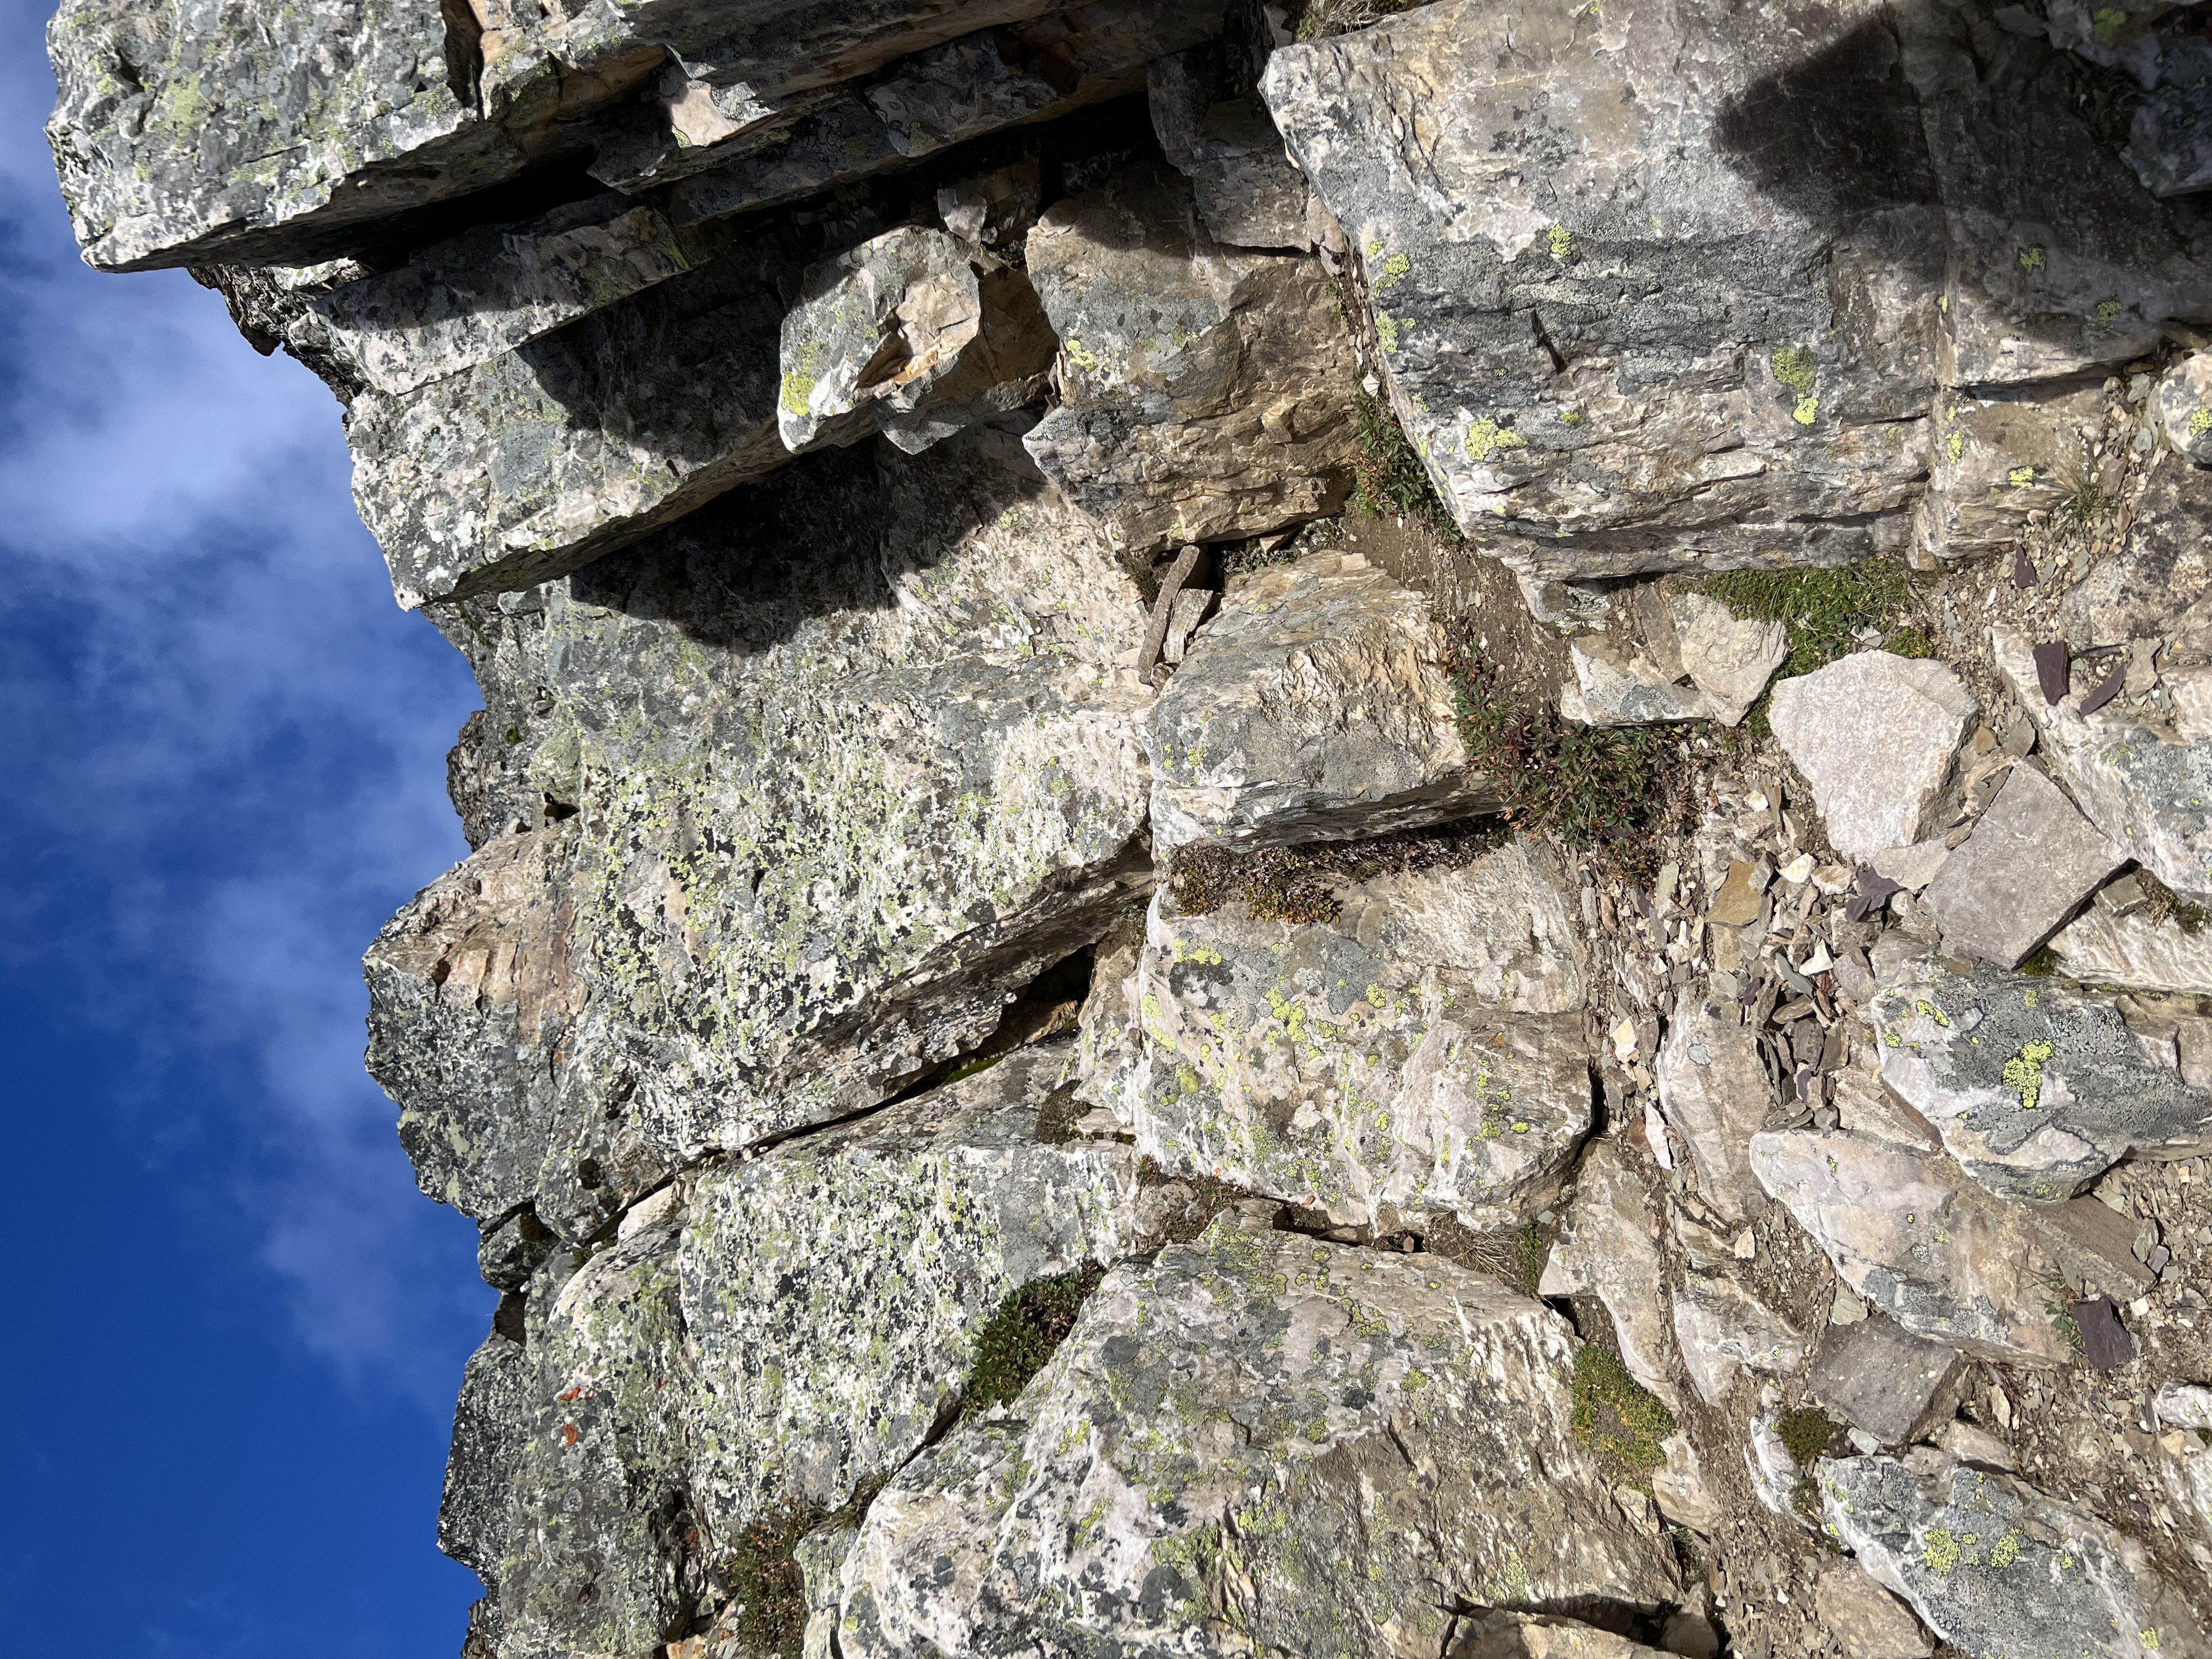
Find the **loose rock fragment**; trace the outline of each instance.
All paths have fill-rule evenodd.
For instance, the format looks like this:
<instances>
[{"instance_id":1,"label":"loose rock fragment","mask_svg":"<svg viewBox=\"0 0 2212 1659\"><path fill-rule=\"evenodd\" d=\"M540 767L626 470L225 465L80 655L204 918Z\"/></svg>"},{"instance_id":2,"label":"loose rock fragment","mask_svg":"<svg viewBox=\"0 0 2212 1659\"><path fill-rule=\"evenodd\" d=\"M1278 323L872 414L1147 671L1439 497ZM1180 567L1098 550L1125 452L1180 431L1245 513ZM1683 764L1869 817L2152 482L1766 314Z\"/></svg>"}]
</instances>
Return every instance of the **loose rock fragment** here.
<instances>
[{"instance_id":1,"label":"loose rock fragment","mask_svg":"<svg viewBox=\"0 0 2212 1659\"><path fill-rule=\"evenodd\" d=\"M1750 1158L1750 1139L1762 1127L1774 1093L1751 1033L1736 1021L1733 1009L1695 997L1687 1000L1668 1030L1655 1066L1659 1098L1668 1124L1689 1146L1704 1200L1727 1222L1741 1222L1763 1206L1763 1195Z\"/></svg>"},{"instance_id":2,"label":"loose rock fragment","mask_svg":"<svg viewBox=\"0 0 2212 1659\"><path fill-rule=\"evenodd\" d=\"M1771 718L1775 734L1800 770L1809 779L1832 845L1846 857L1857 858L1917 842L1942 826L1954 789L1954 763L1969 735L1979 707L1958 677L1942 663L1873 651L1854 653L1809 675L1781 681L1774 687Z\"/></svg>"},{"instance_id":3,"label":"loose rock fragment","mask_svg":"<svg viewBox=\"0 0 2212 1659\"><path fill-rule=\"evenodd\" d=\"M1890 1321L1877 1316L1832 1328L1822 1339L1808 1379L1809 1395L1885 1445L1899 1445L1918 1437L1937 1413L1955 1408L1958 1385L1966 1367L1965 1358L1956 1347L1911 1334Z\"/></svg>"},{"instance_id":4,"label":"loose rock fragment","mask_svg":"<svg viewBox=\"0 0 2212 1659\"><path fill-rule=\"evenodd\" d=\"M2031 764L2013 767L1966 841L1950 854L1928 884L1923 902L1950 945L2005 969L2014 969L2033 954L2125 860L2080 813L2051 781Z\"/></svg>"}]
</instances>

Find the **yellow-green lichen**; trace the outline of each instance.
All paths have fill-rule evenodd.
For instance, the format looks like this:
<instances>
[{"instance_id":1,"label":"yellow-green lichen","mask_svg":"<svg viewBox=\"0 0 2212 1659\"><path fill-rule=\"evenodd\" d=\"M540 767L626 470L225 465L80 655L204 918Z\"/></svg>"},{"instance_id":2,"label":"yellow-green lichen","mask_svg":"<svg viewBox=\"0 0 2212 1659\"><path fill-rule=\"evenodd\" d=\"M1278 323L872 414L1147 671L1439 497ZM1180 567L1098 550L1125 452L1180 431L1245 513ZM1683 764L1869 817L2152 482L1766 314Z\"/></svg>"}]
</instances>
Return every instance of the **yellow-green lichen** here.
<instances>
[{"instance_id":1,"label":"yellow-green lichen","mask_svg":"<svg viewBox=\"0 0 2212 1659\"><path fill-rule=\"evenodd\" d=\"M2007 480L2009 486L2014 489L2025 488L2033 483L2035 476L2034 469L2031 466L2020 466L2009 470L2007 474Z\"/></svg>"},{"instance_id":2,"label":"yellow-green lichen","mask_svg":"<svg viewBox=\"0 0 2212 1659\"><path fill-rule=\"evenodd\" d=\"M2035 1108L2042 1085L2044 1064L2053 1053L2054 1046L2051 1041L2038 1039L2027 1042L2018 1055L2006 1062L2002 1074L2005 1084L2018 1092L2023 1109L2032 1111Z\"/></svg>"},{"instance_id":3,"label":"yellow-green lichen","mask_svg":"<svg viewBox=\"0 0 2212 1659\"><path fill-rule=\"evenodd\" d=\"M1103 362L1097 355L1084 346L1077 338L1070 337L1064 343L1063 350L1069 361L1081 371L1094 374L1099 372Z\"/></svg>"},{"instance_id":4,"label":"yellow-green lichen","mask_svg":"<svg viewBox=\"0 0 2212 1659\"><path fill-rule=\"evenodd\" d=\"M2033 246L2021 252L2018 257L2020 264L2022 269L2032 271L2044 269L2046 263L2044 249L2039 246Z\"/></svg>"},{"instance_id":5,"label":"yellow-green lichen","mask_svg":"<svg viewBox=\"0 0 2212 1659\"><path fill-rule=\"evenodd\" d=\"M1778 348L1770 357L1770 368L1777 381L1802 397L1812 393L1817 374L1817 362L1810 349L1800 346Z\"/></svg>"},{"instance_id":6,"label":"yellow-green lichen","mask_svg":"<svg viewBox=\"0 0 2212 1659\"><path fill-rule=\"evenodd\" d=\"M2212 430L2212 409L2200 408L2192 413L2190 418L2187 429L2191 437L2200 436Z\"/></svg>"},{"instance_id":7,"label":"yellow-green lichen","mask_svg":"<svg viewBox=\"0 0 2212 1659\"><path fill-rule=\"evenodd\" d=\"M1547 233L1547 240L1551 255L1555 260L1565 262L1572 252L1571 236L1563 225L1554 223Z\"/></svg>"},{"instance_id":8,"label":"yellow-green lichen","mask_svg":"<svg viewBox=\"0 0 2212 1659\"><path fill-rule=\"evenodd\" d=\"M2100 302L2094 308L2094 319L2100 325L2107 329L2115 327L2121 318L2123 308L2118 298L2109 298Z\"/></svg>"},{"instance_id":9,"label":"yellow-green lichen","mask_svg":"<svg viewBox=\"0 0 2212 1659\"><path fill-rule=\"evenodd\" d=\"M1395 252L1384 259L1373 283L1374 291L1380 293L1394 287L1409 274L1411 266L1410 257L1403 252Z\"/></svg>"},{"instance_id":10,"label":"yellow-green lichen","mask_svg":"<svg viewBox=\"0 0 2212 1659\"><path fill-rule=\"evenodd\" d=\"M1400 348L1402 337L1403 322L1378 309L1374 313L1375 325L1379 343L1385 352L1395 354Z\"/></svg>"},{"instance_id":11,"label":"yellow-green lichen","mask_svg":"<svg viewBox=\"0 0 2212 1659\"><path fill-rule=\"evenodd\" d=\"M1959 1564L1961 1553L1961 1545L1957 1536L1948 1528L1930 1528L1923 1540L1923 1562L1931 1571L1940 1576L1948 1576Z\"/></svg>"},{"instance_id":12,"label":"yellow-green lichen","mask_svg":"<svg viewBox=\"0 0 2212 1659\"><path fill-rule=\"evenodd\" d=\"M1469 458L1476 461L1486 460L1495 451L1526 447L1526 440L1510 428L1502 426L1493 417L1484 416L1471 422L1465 435L1465 447Z\"/></svg>"}]
</instances>

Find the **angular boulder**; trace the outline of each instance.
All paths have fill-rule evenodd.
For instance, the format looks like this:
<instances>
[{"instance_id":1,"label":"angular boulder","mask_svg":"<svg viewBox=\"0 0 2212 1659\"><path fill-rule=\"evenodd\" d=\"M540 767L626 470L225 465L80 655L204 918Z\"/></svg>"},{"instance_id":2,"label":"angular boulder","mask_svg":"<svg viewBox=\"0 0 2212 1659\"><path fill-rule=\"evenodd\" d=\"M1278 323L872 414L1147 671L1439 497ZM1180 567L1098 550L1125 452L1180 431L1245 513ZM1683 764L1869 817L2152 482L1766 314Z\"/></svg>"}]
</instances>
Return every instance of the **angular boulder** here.
<instances>
[{"instance_id":1,"label":"angular boulder","mask_svg":"<svg viewBox=\"0 0 2212 1659\"><path fill-rule=\"evenodd\" d=\"M2089 1654L2096 1659L2128 1659L2151 1651L2196 1659L2212 1650L2192 1612L2150 1565L2141 1545L2081 1509L2050 1498L2019 1480L1926 1453L1901 1461L1880 1455L1820 1460L1816 1478L1825 1527L1878 1583L1906 1600L1936 1635L1968 1654Z\"/></svg>"},{"instance_id":2,"label":"angular boulder","mask_svg":"<svg viewBox=\"0 0 2212 1659\"><path fill-rule=\"evenodd\" d=\"M867 1107L991 1033L1016 986L1093 939L1150 877L1141 841L1149 788L1136 724L1148 695L1115 659L1133 644L1142 611L1129 580L1034 471L1012 430L985 426L910 459L887 447L810 457L775 484L541 591L534 608L477 606L472 624L499 641L499 671L537 689L536 764L574 807L574 969L587 1002L553 1065L556 1119L538 1185L540 1217L578 1242L657 1176L642 1160L635 1176L590 1149L605 1141L680 1162ZM405 1066L429 1076L454 1066L433 1029Z\"/></svg>"},{"instance_id":3,"label":"angular boulder","mask_svg":"<svg viewBox=\"0 0 2212 1659\"><path fill-rule=\"evenodd\" d=\"M1885 651L1863 651L1843 658L1812 673L1780 681L1774 687L1770 716L1774 732L1791 760L1810 781L1831 843L1840 854L1861 860L1879 851L1910 845L1944 829L1956 795L1955 763L1979 707L1957 675L1939 661L1903 658Z\"/></svg>"},{"instance_id":4,"label":"angular boulder","mask_svg":"<svg viewBox=\"0 0 2212 1659\"><path fill-rule=\"evenodd\" d=\"M1583 1027L1589 963L1569 908L1572 884L1553 852L1529 840L1511 843L1461 864L1344 884L1333 919L1297 922L1255 916L1246 901L1232 898L1207 915L1183 915L1167 889L1155 897L1146 943L1126 994L1140 1016L1145 1052L1107 1101L1162 1166L1320 1207L1339 1222L1395 1228L1429 1212L1455 1213L1473 1226L1498 1226L1540 1206L1591 1128L1591 1082Z\"/></svg>"},{"instance_id":5,"label":"angular boulder","mask_svg":"<svg viewBox=\"0 0 2212 1659\"><path fill-rule=\"evenodd\" d=\"M1100 188L1048 208L1027 240L1027 270L1061 343L1060 403L1028 437L1032 454L1068 497L1106 527L1119 550L1142 555L1175 544L1243 538L1330 514L1346 501L1358 447L1352 413L1356 364L1321 266L1310 257L1223 248L1199 217L1188 182L1164 166L1147 163L1124 171Z\"/></svg>"},{"instance_id":6,"label":"angular boulder","mask_svg":"<svg viewBox=\"0 0 2212 1659\"><path fill-rule=\"evenodd\" d=\"M1810 1347L1804 1337L1723 1271L1692 1269L1672 1297L1672 1326L1684 1366L1699 1398L1711 1407L1723 1404L1745 1370L1778 1376L1791 1375L1803 1365Z\"/></svg>"},{"instance_id":7,"label":"angular boulder","mask_svg":"<svg viewBox=\"0 0 2212 1659\"><path fill-rule=\"evenodd\" d=\"M1749 1157L1752 1137L1763 1128L1774 1100L1773 1086L1759 1058L1753 1034L1726 1004L1708 1000L1705 987L1686 997L1667 1032L1654 1066L1661 1109L1667 1123L1688 1146L1703 1201L1724 1220L1735 1224L1751 1218L1763 1206L1763 1196Z\"/></svg>"},{"instance_id":8,"label":"angular boulder","mask_svg":"<svg viewBox=\"0 0 2212 1659\"><path fill-rule=\"evenodd\" d=\"M555 579L695 509L737 483L766 476L791 460L778 434L778 340L784 309L775 285L797 276L803 262L773 234L739 245L685 276L663 283L514 350L395 397L372 392L356 398L346 416L357 507L384 550L403 606L527 587Z\"/></svg>"},{"instance_id":9,"label":"angular boulder","mask_svg":"<svg viewBox=\"0 0 2212 1659\"><path fill-rule=\"evenodd\" d=\"M2112 915L2093 906L2055 935L2049 943L2067 976L2091 983L2135 989L2212 995L2212 928L2191 929L2177 918L2154 923L2146 915Z\"/></svg>"},{"instance_id":10,"label":"angular boulder","mask_svg":"<svg viewBox=\"0 0 2212 1659\"><path fill-rule=\"evenodd\" d=\"M994 260L983 267L950 234L924 228L906 227L870 240L839 258L806 272L799 301L781 325L779 426L783 445L794 453L879 431L908 453L918 452L979 420L1018 408L1041 392L1058 345L1023 274Z\"/></svg>"},{"instance_id":11,"label":"angular boulder","mask_svg":"<svg viewBox=\"0 0 2212 1659\"><path fill-rule=\"evenodd\" d=\"M1200 839L1236 846L1268 846L1311 839L1346 839L1437 823L1496 809L1492 786L1469 769L1447 666L1448 643L1425 599L1357 556L1324 551L1252 578L1230 594L1160 697L1146 726L1146 746L1155 775L1152 832L1159 854Z\"/></svg>"},{"instance_id":12,"label":"angular boulder","mask_svg":"<svg viewBox=\"0 0 2212 1659\"><path fill-rule=\"evenodd\" d=\"M2186 460L2200 467L2212 463L2212 353L2197 352L2185 357L2159 379L2151 407L2166 442Z\"/></svg>"},{"instance_id":13,"label":"angular boulder","mask_svg":"<svg viewBox=\"0 0 2212 1659\"><path fill-rule=\"evenodd\" d=\"M789 1141L755 1160L688 1174L625 1215L617 1238L576 1269L563 1253L535 1283L522 1418L477 1433L520 1442L504 1479L512 1503L495 1577L511 1652L633 1652L680 1634L691 1609L708 1599L701 1577L758 1519L836 1507L910 1457L958 1402L983 1325L1016 1287L1132 1249L1136 1155L1116 1140L1036 1136L1037 1113L1070 1056L1065 1041L1018 1052L982 1072L824 1134ZM511 1379L487 1408L519 1398Z\"/></svg>"},{"instance_id":14,"label":"angular boulder","mask_svg":"<svg viewBox=\"0 0 2212 1659\"><path fill-rule=\"evenodd\" d=\"M1651 1230L1652 1206L1646 1188L1616 1143L1601 1140L1590 1145L1577 1171L1576 1194L1541 1273L1537 1292L1547 1299L1582 1294L1595 1295L1603 1305L1613 1326L1622 1362L1640 1384L1671 1407L1680 1407L1680 1395L1668 1364L1662 1264Z\"/></svg>"},{"instance_id":15,"label":"angular boulder","mask_svg":"<svg viewBox=\"0 0 2212 1659\"><path fill-rule=\"evenodd\" d=\"M1991 554L2017 544L2027 528L2030 513L2047 516L2066 506L2079 481L2096 476L2090 445L2103 436L2107 400L2099 386L2036 385L1947 389L1936 403L1930 483L1918 514L1915 539L1929 559L1954 559Z\"/></svg>"},{"instance_id":16,"label":"angular boulder","mask_svg":"<svg viewBox=\"0 0 2212 1659\"><path fill-rule=\"evenodd\" d=\"M496 839L416 896L380 933L363 961L370 996L367 1069L401 1106L398 1133L423 1192L474 1217L494 1221L533 1198L551 1133L556 1059L584 999L573 969L574 914L566 880L575 838L559 826Z\"/></svg>"},{"instance_id":17,"label":"angular boulder","mask_svg":"<svg viewBox=\"0 0 2212 1659\"><path fill-rule=\"evenodd\" d=\"M1966 1365L1959 1348L1913 1335L1891 1321L1876 1316L1830 1328L1823 1336L1807 1382L1809 1397L1838 1412L1851 1425L1885 1445L1899 1445L1921 1435L1939 1412L1948 1415L1957 1407L1955 1385Z\"/></svg>"},{"instance_id":18,"label":"angular boulder","mask_svg":"<svg viewBox=\"0 0 2212 1659\"><path fill-rule=\"evenodd\" d=\"M2008 970L2026 961L2126 860L2077 810L2048 777L2031 763L2022 763L2011 769L1965 842L1950 854L1926 884L1923 902L1928 913L1941 928L1947 945Z\"/></svg>"},{"instance_id":19,"label":"angular boulder","mask_svg":"<svg viewBox=\"0 0 2212 1659\"><path fill-rule=\"evenodd\" d=\"M1148 105L1164 155L1191 183L1200 216L1216 240L1231 247L1304 248L1312 245L1307 225L1310 193L1304 179L1286 156L1280 135L1256 97L1220 98L1212 51L1202 48L1153 61L1148 71Z\"/></svg>"},{"instance_id":20,"label":"angular boulder","mask_svg":"<svg viewBox=\"0 0 2212 1659\"><path fill-rule=\"evenodd\" d=\"M2059 607L2059 624L2075 653L2142 639L2161 639L2166 664L2212 661L2212 562L2208 562L2204 541L2212 523L2212 469L2165 460L2157 465L2136 503L2118 545L2069 590ZM2207 362L2204 380L2212 384L2212 362Z\"/></svg>"},{"instance_id":21,"label":"angular boulder","mask_svg":"<svg viewBox=\"0 0 2212 1659\"><path fill-rule=\"evenodd\" d=\"M1273 55L1261 88L1291 154L1358 253L1394 409L1461 526L1536 577L1619 575L1651 570L1844 562L1903 544L1925 463L1925 416L1935 384L1942 240L1921 118L1881 9L1848 3L1810 18L1709 14L1670 0L1632 0L1595 14L1520 10L1459 0Z\"/></svg>"},{"instance_id":22,"label":"angular boulder","mask_svg":"<svg viewBox=\"0 0 2212 1659\"><path fill-rule=\"evenodd\" d=\"M1281 1232L1243 1233L1224 1216L1199 1240L1113 1269L1059 1351L1003 1419L963 1427L902 1469L872 1504L847 1565L839 1648L853 1659L921 1651L1206 1651L1224 1626L1257 1648L1405 1656L1437 1651L1455 1602L1545 1604L1589 1595L1653 1607L1674 1595L1674 1570L1657 1536L1628 1522L1571 1425L1572 1337L1558 1315L1439 1258L1346 1249Z\"/></svg>"},{"instance_id":23,"label":"angular boulder","mask_svg":"<svg viewBox=\"0 0 2212 1659\"><path fill-rule=\"evenodd\" d=\"M1982 968L1966 977L1930 957L1914 963L1875 997L1867 1011L1879 1041L1883 1081L1936 1129L1960 1168L1995 1194L2047 1203L2072 1197L2130 1152L2182 1158L2212 1149L2212 1092L2185 1084L2171 1058L2157 1059L2125 1023L2112 999L2041 979Z\"/></svg>"},{"instance_id":24,"label":"angular boulder","mask_svg":"<svg viewBox=\"0 0 2212 1659\"><path fill-rule=\"evenodd\" d=\"M1991 629L1992 654L1999 671L2033 719L2048 761L2092 822L2124 854L2138 861L2179 896L2195 903L2212 903L2212 698L2199 714L2190 702L2176 697L2171 718L2133 708L2121 699L2085 716L2080 704L2095 682L2087 681L2053 706L2044 702L2028 639L2001 623Z\"/></svg>"}]
</instances>

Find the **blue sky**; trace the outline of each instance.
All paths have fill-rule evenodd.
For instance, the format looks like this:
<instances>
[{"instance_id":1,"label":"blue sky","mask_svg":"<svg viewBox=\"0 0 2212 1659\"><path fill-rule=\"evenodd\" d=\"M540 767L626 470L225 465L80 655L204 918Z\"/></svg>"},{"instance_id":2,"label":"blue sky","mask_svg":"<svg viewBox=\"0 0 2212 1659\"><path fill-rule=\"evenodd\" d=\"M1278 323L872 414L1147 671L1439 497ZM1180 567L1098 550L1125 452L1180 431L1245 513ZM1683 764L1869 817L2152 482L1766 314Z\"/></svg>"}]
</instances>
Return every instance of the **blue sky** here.
<instances>
[{"instance_id":1,"label":"blue sky","mask_svg":"<svg viewBox=\"0 0 2212 1659\"><path fill-rule=\"evenodd\" d=\"M454 1386L494 1301L473 1273L474 1227L417 1194L392 1131L392 1107L363 1073L360 952L390 912L466 850L442 792L444 752L476 697L462 662L423 621L394 608L379 555L352 510L337 404L298 364L257 357L232 330L219 300L180 273L102 276L76 259L40 130L53 93L40 39L49 5L0 0L0 1097L9 1208L0 1474L0 1654L95 1659L283 1659L453 1654L475 1580L434 1551L434 1514Z\"/></svg>"}]
</instances>

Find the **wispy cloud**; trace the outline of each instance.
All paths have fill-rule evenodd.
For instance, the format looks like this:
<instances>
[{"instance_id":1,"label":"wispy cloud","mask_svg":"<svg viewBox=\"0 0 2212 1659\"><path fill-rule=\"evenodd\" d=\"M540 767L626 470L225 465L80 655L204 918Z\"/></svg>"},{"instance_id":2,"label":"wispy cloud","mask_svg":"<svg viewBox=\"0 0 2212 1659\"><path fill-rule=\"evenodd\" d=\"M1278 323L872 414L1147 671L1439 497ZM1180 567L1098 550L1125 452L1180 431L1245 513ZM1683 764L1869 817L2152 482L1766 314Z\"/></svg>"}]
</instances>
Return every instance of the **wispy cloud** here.
<instances>
[{"instance_id":1,"label":"wispy cloud","mask_svg":"<svg viewBox=\"0 0 2212 1659\"><path fill-rule=\"evenodd\" d=\"M363 1073L359 952L385 914L465 850L442 794L442 751L475 696L459 659L424 623L393 608L376 550L352 513L337 404L295 363L258 359L233 331L219 299L179 272L115 278L88 272L76 258L36 121L52 97L34 56L33 9L8 6L0 71L0 548L10 576L0 607L0 708L19 755L0 822L10 873L0 889L0 974L64 976L85 1018L130 1046L150 1081L182 1065L230 1084L198 1113L149 1098L137 1144L149 1158L191 1157L260 1227L264 1263L291 1285L300 1340L351 1377L450 1407L455 1332L480 1322L486 1293L471 1284L455 1224L416 1194L391 1131L392 1107Z\"/></svg>"}]
</instances>

